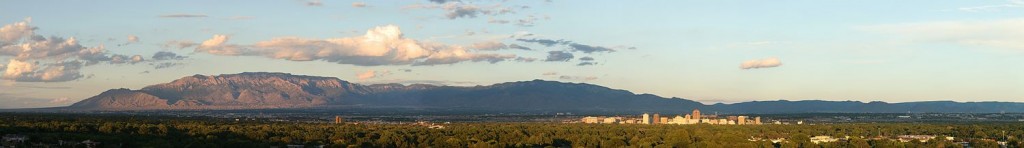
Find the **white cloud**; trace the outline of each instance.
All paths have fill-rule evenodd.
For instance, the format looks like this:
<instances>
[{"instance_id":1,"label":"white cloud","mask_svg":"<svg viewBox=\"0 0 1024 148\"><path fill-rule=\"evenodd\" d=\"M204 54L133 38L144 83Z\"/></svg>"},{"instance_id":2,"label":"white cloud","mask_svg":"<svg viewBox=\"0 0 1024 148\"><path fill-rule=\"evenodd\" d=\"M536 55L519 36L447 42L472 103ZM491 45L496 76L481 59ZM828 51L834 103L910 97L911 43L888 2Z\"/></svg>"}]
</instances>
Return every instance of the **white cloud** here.
<instances>
[{"instance_id":1,"label":"white cloud","mask_svg":"<svg viewBox=\"0 0 1024 148\"><path fill-rule=\"evenodd\" d=\"M367 31L363 36L326 39L308 39L293 37L284 37L258 42L252 45L239 45L226 43L230 36L222 35L216 35L212 38L204 42L196 48L196 52L201 52L219 55L246 56L264 56L269 58L299 61L324 60L324 61L364 66L393 65L427 65L450 64L466 61L485 61L493 63L515 58L515 55L486 54L472 53L460 46L425 42L404 38L400 29L396 25L377 26Z\"/></svg>"},{"instance_id":2,"label":"white cloud","mask_svg":"<svg viewBox=\"0 0 1024 148\"><path fill-rule=\"evenodd\" d=\"M494 41L486 41L484 42L480 42L474 43L471 47L472 49L481 50L497 50L509 48L508 47L506 44L500 42Z\"/></svg>"},{"instance_id":3,"label":"white cloud","mask_svg":"<svg viewBox=\"0 0 1024 148\"><path fill-rule=\"evenodd\" d=\"M361 73L357 74L357 78L360 80L364 80L382 77L388 75L393 74L389 71L382 71L368 70L368 71Z\"/></svg>"},{"instance_id":4,"label":"white cloud","mask_svg":"<svg viewBox=\"0 0 1024 148\"><path fill-rule=\"evenodd\" d=\"M3 69L2 79L11 80L19 82L58 82L74 80L84 76L78 72L81 67L98 63L102 61L112 61L116 55L109 54L102 45L94 47L86 47L80 44L78 40L74 37L66 38L54 36L49 37L45 37L41 35L34 34L35 27L30 25L31 19L28 18L23 21L10 24L0 27L0 57L12 57ZM126 56L121 59L127 59Z\"/></svg>"},{"instance_id":5,"label":"white cloud","mask_svg":"<svg viewBox=\"0 0 1024 148\"><path fill-rule=\"evenodd\" d=\"M77 71L81 68L82 64L78 62L62 62L51 64L46 64L46 67L40 70L37 62L26 62L14 59L11 59L7 65L7 67L1 78L8 80L12 80L20 82L60 82L74 80L84 76Z\"/></svg>"},{"instance_id":6,"label":"white cloud","mask_svg":"<svg viewBox=\"0 0 1024 148\"><path fill-rule=\"evenodd\" d=\"M1018 18L1016 19L1009 19L978 21L957 21L935 22L916 23L885 25L865 27L867 30L872 31L895 35L907 39L912 42L924 42L947 43L959 44L963 45L1024 50L1024 18Z\"/></svg>"},{"instance_id":7,"label":"white cloud","mask_svg":"<svg viewBox=\"0 0 1024 148\"><path fill-rule=\"evenodd\" d=\"M362 2L354 2L350 5L353 7L359 8L366 7L367 5L366 3Z\"/></svg>"},{"instance_id":8,"label":"white cloud","mask_svg":"<svg viewBox=\"0 0 1024 148\"><path fill-rule=\"evenodd\" d=\"M135 55L131 57L131 63L136 63L144 61L144 58L140 55Z\"/></svg>"},{"instance_id":9,"label":"white cloud","mask_svg":"<svg viewBox=\"0 0 1024 148\"><path fill-rule=\"evenodd\" d=\"M245 49L237 45L225 44L229 39L229 36L225 35L218 35L213 36L212 38L205 41L200 44L196 49L197 52L203 52L218 55L242 55Z\"/></svg>"},{"instance_id":10,"label":"white cloud","mask_svg":"<svg viewBox=\"0 0 1024 148\"><path fill-rule=\"evenodd\" d=\"M29 25L31 22L31 18L26 18L24 21L6 25L0 28L0 46L5 46L9 44L15 43L22 39L30 36L34 34L34 30L38 28Z\"/></svg>"},{"instance_id":11,"label":"white cloud","mask_svg":"<svg viewBox=\"0 0 1024 148\"><path fill-rule=\"evenodd\" d=\"M764 68L768 68L777 67L782 65L781 61L777 58L773 57L769 58L761 59L748 60L742 63L741 64L740 68L743 69Z\"/></svg>"},{"instance_id":12,"label":"white cloud","mask_svg":"<svg viewBox=\"0 0 1024 148\"><path fill-rule=\"evenodd\" d=\"M135 43L139 42L139 38L137 36L133 35L130 35L127 37L127 41L130 43Z\"/></svg>"}]
</instances>

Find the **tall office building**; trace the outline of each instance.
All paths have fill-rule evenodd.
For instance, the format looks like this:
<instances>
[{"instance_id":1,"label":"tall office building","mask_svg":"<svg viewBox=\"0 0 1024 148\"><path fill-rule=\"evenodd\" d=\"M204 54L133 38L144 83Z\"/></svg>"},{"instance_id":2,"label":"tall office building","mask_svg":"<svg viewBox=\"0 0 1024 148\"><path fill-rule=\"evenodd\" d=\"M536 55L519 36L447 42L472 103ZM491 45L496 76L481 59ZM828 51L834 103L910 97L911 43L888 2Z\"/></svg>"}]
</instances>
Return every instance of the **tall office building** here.
<instances>
[{"instance_id":1,"label":"tall office building","mask_svg":"<svg viewBox=\"0 0 1024 148\"><path fill-rule=\"evenodd\" d=\"M758 115L758 117L754 117L754 124L756 125L760 125L761 123L761 119Z\"/></svg>"},{"instance_id":2,"label":"tall office building","mask_svg":"<svg viewBox=\"0 0 1024 148\"><path fill-rule=\"evenodd\" d=\"M343 121L341 117L339 116L335 116L335 123L338 124L342 123Z\"/></svg>"},{"instance_id":3,"label":"tall office building","mask_svg":"<svg viewBox=\"0 0 1024 148\"><path fill-rule=\"evenodd\" d=\"M747 116L738 116L737 123L737 124L741 125L748 124L746 120L747 118Z\"/></svg>"},{"instance_id":4,"label":"tall office building","mask_svg":"<svg viewBox=\"0 0 1024 148\"><path fill-rule=\"evenodd\" d=\"M655 113L653 116L653 120L652 124L659 124L661 123L660 116L658 113Z\"/></svg>"},{"instance_id":5,"label":"tall office building","mask_svg":"<svg viewBox=\"0 0 1024 148\"><path fill-rule=\"evenodd\" d=\"M650 115L648 113L644 113L642 116L642 120L641 123L644 124L651 124L652 122Z\"/></svg>"},{"instance_id":6,"label":"tall office building","mask_svg":"<svg viewBox=\"0 0 1024 148\"><path fill-rule=\"evenodd\" d=\"M701 120L699 119L701 119L701 115L699 109L695 109L692 111L692 115L693 119Z\"/></svg>"}]
</instances>

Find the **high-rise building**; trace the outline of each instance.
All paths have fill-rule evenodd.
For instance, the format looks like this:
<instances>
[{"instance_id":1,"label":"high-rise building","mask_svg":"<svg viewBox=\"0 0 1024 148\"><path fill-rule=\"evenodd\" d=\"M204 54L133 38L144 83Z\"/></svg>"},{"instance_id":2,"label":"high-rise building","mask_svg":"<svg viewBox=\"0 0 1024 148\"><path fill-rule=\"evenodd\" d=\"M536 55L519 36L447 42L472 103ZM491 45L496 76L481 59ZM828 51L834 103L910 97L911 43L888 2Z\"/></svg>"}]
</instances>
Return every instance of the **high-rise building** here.
<instances>
[{"instance_id":1,"label":"high-rise building","mask_svg":"<svg viewBox=\"0 0 1024 148\"><path fill-rule=\"evenodd\" d=\"M667 124L669 122L669 118L667 116L665 117L660 117L660 121L659 124Z\"/></svg>"},{"instance_id":2,"label":"high-rise building","mask_svg":"<svg viewBox=\"0 0 1024 148\"><path fill-rule=\"evenodd\" d=\"M755 125L759 125L763 123L761 123L761 119L758 115L758 117L754 117L754 123Z\"/></svg>"},{"instance_id":3,"label":"high-rise building","mask_svg":"<svg viewBox=\"0 0 1024 148\"><path fill-rule=\"evenodd\" d=\"M658 113L654 113L656 114L653 114L652 119L653 123L652 121L652 124L660 124L661 120L660 122L660 115Z\"/></svg>"},{"instance_id":4,"label":"high-rise building","mask_svg":"<svg viewBox=\"0 0 1024 148\"><path fill-rule=\"evenodd\" d=\"M701 115L699 109L695 109L692 111L692 115L693 119L701 120L699 119L701 119Z\"/></svg>"},{"instance_id":5,"label":"high-rise building","mask_svg":"<svg viewBox=\"0 0 1024 148\"><path fill-rule=\"evenodd\" d=\"M738 116L737 123L737 124L741 125L748 124L750 123L747 123L746 118L747 120L747 116Z\"/></svg>"},{"instance_id":6,"label":"high-rise building","mask_svg":"<svg viewBox=\"0 0 1024 148\"><path fill-rule=\"evenodd\" d=\"M339 116L335 116L335 121L333 121L337 124L339 124L343 122L342 118Z\"/></svg>"},{"instance_id":7,"label":"high-rise building","mask_svg":"<svg viewBox=\"0 0 1024 148\"><path fill-rule=\"evenodd\" d=\"M652 124L652 121L650 115L648 113L644 113L643 115L642 113L642 119L641 123L644 124Z\"/></svg>"}]
</instances>

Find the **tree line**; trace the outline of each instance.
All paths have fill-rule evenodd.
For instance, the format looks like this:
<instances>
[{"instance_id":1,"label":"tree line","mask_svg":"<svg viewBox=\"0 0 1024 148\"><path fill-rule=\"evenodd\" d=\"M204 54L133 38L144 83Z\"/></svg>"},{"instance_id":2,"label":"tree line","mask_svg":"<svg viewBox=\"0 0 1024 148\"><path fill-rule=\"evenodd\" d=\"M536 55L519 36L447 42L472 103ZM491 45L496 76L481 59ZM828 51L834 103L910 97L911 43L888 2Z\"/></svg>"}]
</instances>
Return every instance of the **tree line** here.
<instances>
[{"instance_id":1,"label":"tree line","mask_svg":"<svg viewBox=\"0 0 1024 148\"><path fill-rule=\"evenodd\" d=\"M986 123L859 123L800 125L752 125L748 126L694 125L567 124L559 123L462 123L444 124L445 128L436 129L410 124L357 124L307 123L231 120L215 118L156 117L146 116L112 115L20 114L0 114L0 135L11 134L27 135L31 140L19 145L30 146L34 143L56 143L60 140L90 140L102 142L101 147L267 147L291 145L338 147L690 147L713 148L719 147L788 148L878 147L961 147L960 141L968 142L972 147L998 147L997 141L1007 141L1007 146L1013 148L1024 148L1024 144L1019 138L1024 136L1024 125L1018 122ZM941 137L924 142L901 142L890 139L897 135L934 135L956 137L953 142ZM814 136L851 137L846 140L814 144L809 140ZM785 138L787 142L771 143L769 139Z\"/></svg>"}]
</instances>

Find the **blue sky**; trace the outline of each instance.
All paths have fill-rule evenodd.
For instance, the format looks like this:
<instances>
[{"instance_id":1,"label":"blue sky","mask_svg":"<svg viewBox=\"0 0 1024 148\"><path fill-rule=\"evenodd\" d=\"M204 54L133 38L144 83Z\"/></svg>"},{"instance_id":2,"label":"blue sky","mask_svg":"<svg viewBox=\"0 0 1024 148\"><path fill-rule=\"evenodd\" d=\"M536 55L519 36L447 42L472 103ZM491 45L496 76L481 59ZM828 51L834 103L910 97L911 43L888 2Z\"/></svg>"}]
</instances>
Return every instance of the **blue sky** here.
<instances>
[{"instance_id":1,"label":"blue sky","mask_svg":"<svg viewBox=\"0 0 1024 148\"><path fill-rule=\"evenodd\" d=\"M0 108L64 106L112 88L139 88L196 74L210 75L263 71L334 77L358 83L421 83L467 86L539 79L593 84L668 97L680 97L708 103L728 103L757 100L845 100L898 102L943 100L966 101L1021 101L1024 97L1024 70L1019 66L1024 60L1024 1L876 1L572 1L563 0L481 1L299 1L9 1L0 6L0 59Z\"/></svg>"}]
</instances>

